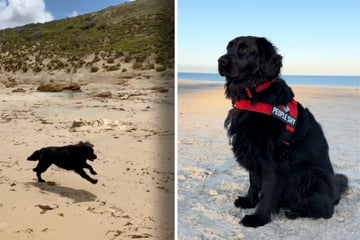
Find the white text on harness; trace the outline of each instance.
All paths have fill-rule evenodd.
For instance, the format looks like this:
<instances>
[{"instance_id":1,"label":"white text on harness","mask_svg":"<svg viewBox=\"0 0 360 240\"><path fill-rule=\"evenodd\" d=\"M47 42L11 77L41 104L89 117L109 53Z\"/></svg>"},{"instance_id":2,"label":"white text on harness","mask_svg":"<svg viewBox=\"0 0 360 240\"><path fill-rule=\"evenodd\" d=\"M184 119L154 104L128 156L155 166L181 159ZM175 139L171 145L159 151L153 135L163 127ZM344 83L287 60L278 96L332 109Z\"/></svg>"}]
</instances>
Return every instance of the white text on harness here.
<instances>
[{"instance_id":1,"label":"white text on harness","mask_svg":"<svg viewBox=\"0 0 360 240\"><path fill-rule=\"evenodd\" d=\"M281 120L289 125L295 128L296 120L295 118L291 116L287 113L283 111L279 108L275 106L274 106L272 110L272 114L271 115Z\"/></svg>"}]
</instances>

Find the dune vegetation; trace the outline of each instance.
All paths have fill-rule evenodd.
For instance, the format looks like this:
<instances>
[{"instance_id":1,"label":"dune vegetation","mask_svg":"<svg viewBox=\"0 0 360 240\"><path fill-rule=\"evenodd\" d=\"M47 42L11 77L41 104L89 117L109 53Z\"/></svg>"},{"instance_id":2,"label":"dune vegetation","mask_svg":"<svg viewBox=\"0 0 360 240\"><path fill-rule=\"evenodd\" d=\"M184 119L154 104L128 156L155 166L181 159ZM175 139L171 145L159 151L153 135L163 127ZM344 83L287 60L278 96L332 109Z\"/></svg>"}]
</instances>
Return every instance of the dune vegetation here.
<instances>
[{"instance_id":1,"label":"dune vegetation","mask_svg":"<svg viewBox=\"0 0 360 240\"><path fill-rule=\"evenodd\" d=\"M138 0L133 2L110 7L101 11L70 18L39 24L31 24L20 27L0 31L0 72L30 72L37 73L43 71L47 72L62 71L69 73L74 73L81 69L86 69L89 73L117 71L127 72L130 65L133 70L148 70L153 69L159 72L174 68L174 4L172 0Z\"/></svg>"}]
</instances>

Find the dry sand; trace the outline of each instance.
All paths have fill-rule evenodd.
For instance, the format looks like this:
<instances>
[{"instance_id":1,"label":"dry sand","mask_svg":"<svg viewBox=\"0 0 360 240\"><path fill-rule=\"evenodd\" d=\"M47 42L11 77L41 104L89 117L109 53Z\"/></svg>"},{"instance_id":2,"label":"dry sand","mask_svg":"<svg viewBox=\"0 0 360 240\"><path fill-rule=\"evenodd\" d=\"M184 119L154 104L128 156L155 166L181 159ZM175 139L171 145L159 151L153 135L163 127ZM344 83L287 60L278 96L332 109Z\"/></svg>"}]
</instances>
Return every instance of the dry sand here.
<instances>
[{"instance_id":1,"label":"dry sand","mask_svg":"<svg viewBox=\"0 0 360 240\"><path fill-rule=\"evenodd\" d=\"M173 239L174 198L173 119L174 114L173 91L173 79L160 79L155 75L122 80L113 77L111 81L105 76L92 78L90 82L82 86L82 92L42 93L35 90L38 84L31 84L31 79L27 79L25 84L21 84L11 88L0 88L0 143L1 147L0 172L0 240L23 239L45 240L52 239L85 239L90 240L109 239L132 239L136 238L159 239ZM56 146L72 144L81 141L89 141L94 144L98 159L90 163L98 173L96 177L99 181L95 186L73 172L63 170L55 166L50 167L42 176L48 183L38 183L35 174L32 170L37 163L25 160L33 151L45 146Z\"/></svg>"},{"instance_id":2,"label":"dry sand","mask_svg":"<svg viewBox=\"0 0 360 240\"><path fill-rule=\"evenodd\" d=\"M227 112L231 107L231 102L225 99L222 85L215 86L207 84L203 86L180 83L178 101L178 204L178 240L193 239L297 239L332 239L351 240L360 239L360 179L360 96L358 88L331 88L293 87L297 100L310 109L322 126L330 146L330 157L336 172L343 173L349 177L350 187L335 209L335 213L331 219L323 219L317 220L307 219L287 220L283 212L273 217L273 221L265 226L254 229L244 227L238 223L243 216L254 211L235 208L233 202L239 194L246 194L248 187L248 173L235 162L223 125Z\"/></svg>"}]
</instances>

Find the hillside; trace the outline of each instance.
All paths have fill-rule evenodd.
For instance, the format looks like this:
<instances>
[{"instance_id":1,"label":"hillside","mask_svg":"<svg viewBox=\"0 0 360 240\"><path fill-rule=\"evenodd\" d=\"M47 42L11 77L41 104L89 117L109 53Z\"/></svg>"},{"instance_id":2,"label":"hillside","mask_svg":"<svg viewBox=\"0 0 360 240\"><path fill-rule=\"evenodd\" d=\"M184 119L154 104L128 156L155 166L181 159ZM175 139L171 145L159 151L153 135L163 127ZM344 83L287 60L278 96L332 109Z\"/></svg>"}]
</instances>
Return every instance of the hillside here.
<instances>
[{"instance_id":1,"label":"hillside","mask_svg":"<svg viewBox=\"0 0 360 240\"><path fill-rule=\"evenodd\" d=\"M74 73L81 69L90 73L116 71L125 72L129 70L145 70L154 69L159 72L173 68L174 62L174 4L172 0L137 0L137 1L107 8L101 11L80 16L41 24L31 24L24 26L0 31L0 72L29 73L63 71L67 73Z\"/></svg>"}]
</instances>

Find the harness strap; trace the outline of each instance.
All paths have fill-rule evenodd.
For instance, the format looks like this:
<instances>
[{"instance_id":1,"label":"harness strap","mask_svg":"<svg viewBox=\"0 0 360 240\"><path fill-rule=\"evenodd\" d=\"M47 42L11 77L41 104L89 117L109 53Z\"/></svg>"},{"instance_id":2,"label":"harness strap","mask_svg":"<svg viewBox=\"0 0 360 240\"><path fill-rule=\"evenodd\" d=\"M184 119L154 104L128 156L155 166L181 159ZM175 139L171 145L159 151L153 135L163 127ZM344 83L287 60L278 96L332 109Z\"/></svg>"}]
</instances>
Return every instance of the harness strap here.
<instances>
[{"instance_id":1,"label":"harness strap","mask_svg":"<svg viewBox=\"0 0 360 240\"><path fill-rule=\"evenodd\" d=\"M275 82L276 82L276 79L272 79L272 80L264 82L263 84L256 86L252 88L245 88L247 94L250 99L253 97L253 93L259 93L268 88Z\"/></svg>"},{"instance_id":2,"label":"harness strap","mask_svg":"<svg viewBox=\"0 0 360 240\"><path fill-rule=\"evenodd\" d=\"M261 102L253 103L249 100L240 100L234 103L234 107L238 109L243 110L260 113L270 116L272 116L280 120L286 124L286 130L290 133L284 142L285 145L289 145L291 143L289 142L291 135L295 132L296 120L297 122L298 113L297 102L293 99L287 106L282 105L278 106L274 106L270 104Z\"/></svg>"}]
</instances>

